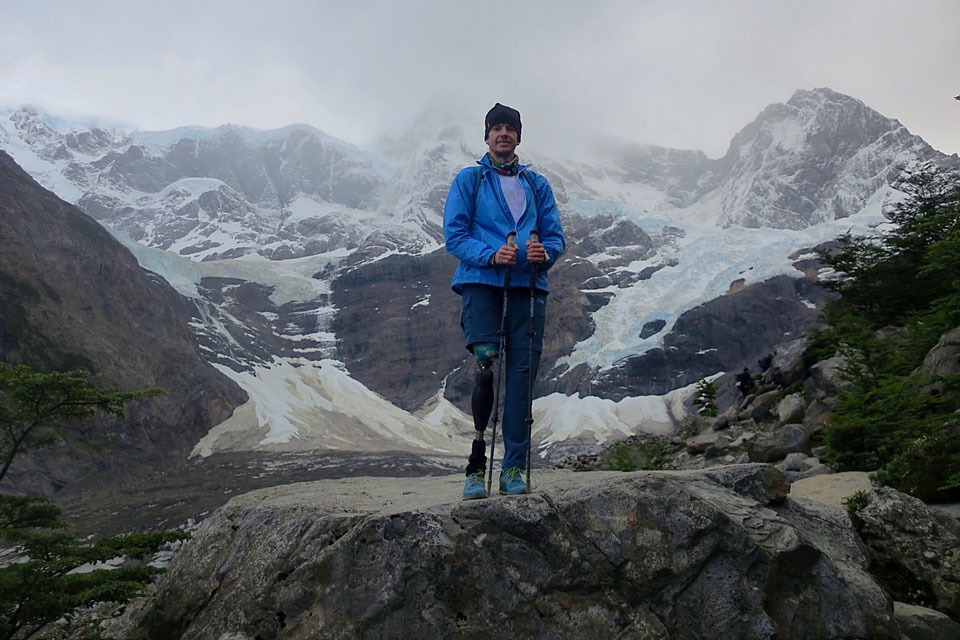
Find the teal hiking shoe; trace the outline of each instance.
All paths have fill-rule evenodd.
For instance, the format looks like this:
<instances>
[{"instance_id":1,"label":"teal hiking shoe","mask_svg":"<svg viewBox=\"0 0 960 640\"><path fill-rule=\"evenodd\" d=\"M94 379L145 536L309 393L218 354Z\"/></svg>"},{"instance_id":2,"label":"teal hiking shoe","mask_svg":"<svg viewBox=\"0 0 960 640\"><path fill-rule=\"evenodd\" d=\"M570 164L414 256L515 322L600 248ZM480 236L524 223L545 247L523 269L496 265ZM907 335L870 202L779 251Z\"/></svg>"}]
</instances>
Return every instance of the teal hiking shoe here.
<instances>
[{"instance_id":1,"label":"teal hiking shoe","mask_svg":"<svg viewBox=\"0 0 960 640\"><path fill-rule=\"evenodd\" d=\"M462 499L467 500L488 498L489 496L484 484L484 476L483 472L476 472L467 476Z\"/></svg>"},{"instance_id":2,"label":"teal hiking shoe","mask_svg":"<svg viewBox=\"0 0 960 640\"><path fill-rule=\"evenodd\" d=\"M526 482L522 478L522 470L518 467L513 467L505 470L501 473L499 484L501 494L512 495L517 495L530 493Z\"/></svg>"}]
</instances>

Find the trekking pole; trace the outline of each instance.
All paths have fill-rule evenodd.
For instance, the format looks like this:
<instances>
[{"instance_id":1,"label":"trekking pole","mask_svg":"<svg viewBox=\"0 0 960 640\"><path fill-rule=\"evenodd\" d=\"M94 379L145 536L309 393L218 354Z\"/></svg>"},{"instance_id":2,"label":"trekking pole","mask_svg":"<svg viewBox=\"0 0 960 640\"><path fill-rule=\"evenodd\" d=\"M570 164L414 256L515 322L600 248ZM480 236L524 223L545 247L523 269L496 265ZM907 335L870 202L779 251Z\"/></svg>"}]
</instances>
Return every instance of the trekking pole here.
<instances>
[{"instance_id":1,"label":"trekking pole","mask_svg":"<svg viewBox=\"0 0 960 640\"><path fill-rule=\"evenodd\" d=\"M499 394L503 371L503 362L506 356L505 352L508 299L508 289L510 285L511 273L511 266L507 264L504 279L504 285L501 324L498 333L500 340L498 369L494 392L494 405L492 421L492 432L489 467L489 474L487 480L487 489L488 495L492 490L492 484L495 442L499 417ZM506 246L514 247L516 232L512 231L506 236Z\"/></svg>"},{"instance_id":2,"label":"trekking pole","mask_svg":"<svg viewBox=\"0 0 960 640\"><path fill-rule=\"evenodd\" d=\"M530 294L528 339L529 349L528 372L528 412L526 421L528 429L527 448L526 483L529 491L531 487L531 461L533 416L532 412L534 377L534 351L533 347L535 335L535 291L537 271L537 263L530 262ZM533 229L530 233L531 242L538 242L538 231Z\"/></svg>"}]
</instances>

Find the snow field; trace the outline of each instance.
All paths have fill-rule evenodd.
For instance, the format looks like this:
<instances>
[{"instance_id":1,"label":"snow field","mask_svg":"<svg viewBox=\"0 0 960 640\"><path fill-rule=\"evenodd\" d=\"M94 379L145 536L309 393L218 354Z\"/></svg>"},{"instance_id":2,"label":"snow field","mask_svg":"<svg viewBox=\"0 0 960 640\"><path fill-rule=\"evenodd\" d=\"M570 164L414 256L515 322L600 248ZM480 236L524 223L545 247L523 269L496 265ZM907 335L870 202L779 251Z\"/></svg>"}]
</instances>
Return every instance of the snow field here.
<instances>
[{"instance_id":1,"label":"snow field","mask_svg":"<svg viewBox=\"0 0 960 640\"><path fill-rule=\"evenodd\" d=\"M293 451L297 450L406 451L428 454L466 455L469 451L469 439L458 436L464 425L436 419L437 415L454 416L450 406L438 405L434 419L422 420L397 407L350 377L339 362L328 360L317 361L275 358L269 365L256 365L253 372L238 373L227 367L215 365L219 370L239 384L250 396L248 403L236 411L234 416L215 428L196 445L192 455L206 456L216 451L251 450Z\"/></svg>"}]
</instances>

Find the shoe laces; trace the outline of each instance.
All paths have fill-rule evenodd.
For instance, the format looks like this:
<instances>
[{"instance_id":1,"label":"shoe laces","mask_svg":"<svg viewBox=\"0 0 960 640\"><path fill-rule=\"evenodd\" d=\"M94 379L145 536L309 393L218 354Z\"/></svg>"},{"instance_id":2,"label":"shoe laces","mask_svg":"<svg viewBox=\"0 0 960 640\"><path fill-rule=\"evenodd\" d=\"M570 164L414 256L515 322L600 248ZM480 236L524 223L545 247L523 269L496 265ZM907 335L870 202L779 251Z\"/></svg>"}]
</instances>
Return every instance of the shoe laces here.
<instances>
[{"instance_id":1,"label":"shoe laces","mask_svg":"<svg viewBox=\"0 0 960 640\"><path fill-rule=\"evenodd\" d=\"M478 484L483 484L484 478L484 473L481 471L477 471L467 476L468 482L471 484L480 483Z\"/></svg>"},{"instance_id":2,"label":"shoe laces","mask_svg":"<svg viewBox=\"0 0 960 640\"><path fill-rule=\"evenodd\" d=\"M506 481L510 482L521 477L522 473L521 469L517 467L511 467L503 472L502 478Z\"/></svg>"},{"instance_id":3,"label":"shoe laces","mask_svg":"<svg viewBox=\"0 0 960 640\"><path fill-rule=\"evenodd\" d=\"M508 482L518 478L526 482L526 480L521 477L524 473L522 469L518 467L512 467L502 473L501 479ZM530 478L528 484L528 488L532 491L538 486L534 478Z\"/></svg>"}]
</instances>

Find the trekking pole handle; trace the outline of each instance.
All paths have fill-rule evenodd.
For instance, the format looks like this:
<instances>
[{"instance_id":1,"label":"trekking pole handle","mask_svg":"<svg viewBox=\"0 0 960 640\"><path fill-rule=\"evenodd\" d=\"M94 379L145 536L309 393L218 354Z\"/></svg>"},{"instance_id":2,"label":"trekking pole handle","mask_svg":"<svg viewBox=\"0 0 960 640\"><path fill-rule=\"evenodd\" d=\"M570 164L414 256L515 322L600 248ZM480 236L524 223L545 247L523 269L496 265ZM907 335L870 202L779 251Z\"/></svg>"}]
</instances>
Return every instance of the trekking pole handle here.
<instances>
[{"instance_id":1,"label":"trekking pole handle","mask_svg":"<svg viewBox=\"0 0 960 640\"><path fill-rule=\"evenodd\" d=\"M504 287L509 289L511 278L511 268L507 264L504 277ZM509 247L514 247L515 243L516 234L515 230L508 233L506 240L506 245Z\"/></svg>"},{"instance_id":2,"label":"trekking pole handle","mask_svg":"<svg viewBox=\"0 0 960 640\"><path fill-rule=\"evenodd\" d=\"M535 287L534 286L535 278L535 274L538 269L539 264L535 263L530 263L531 269L531 288ZM534 229L530 231L530 241L534 243L539 242L539 238L538 231Z\"/></svg>"}]
</instances>

